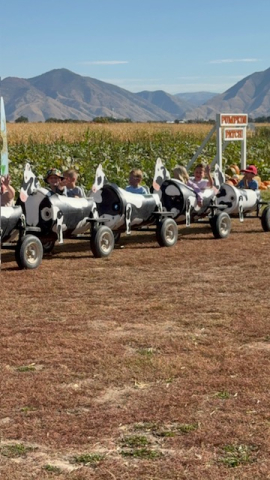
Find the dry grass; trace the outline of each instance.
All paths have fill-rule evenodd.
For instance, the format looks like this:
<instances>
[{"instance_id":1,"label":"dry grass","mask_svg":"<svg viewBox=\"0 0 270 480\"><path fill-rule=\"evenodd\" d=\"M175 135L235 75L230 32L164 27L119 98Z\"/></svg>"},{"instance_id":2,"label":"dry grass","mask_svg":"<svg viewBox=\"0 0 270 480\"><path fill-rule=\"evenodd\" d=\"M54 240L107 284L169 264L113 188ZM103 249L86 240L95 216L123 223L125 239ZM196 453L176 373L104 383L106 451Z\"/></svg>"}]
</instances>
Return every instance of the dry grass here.
<instances>
[{"instance_id":1,"label":"dry grass","mask_svg":"<svg viewBox=\"0 0 270 480\"><path fill-rule=\"evenodd\" d=\"M82 140L87 131L99 133L101 132L108 133L122 141L131 141L139 135L150 136L154 134L167 132L171 134L175 134L179 133L198 136L205 137L211 129L213 125L201 124L175 124L153 123L146 124L142 123L111 124L75 123L57 124L59 123L10 123L8 126L8 140L10 145L33 142L51 144L61 140L73 143Z\"/></svg>"},{"instance_id":2,"label":"dry grass","mask_svg":"<svg viewBox=\"0 0 270 480\"><path fill-rule=\"evenodd\" d=\"M55 248L55 254L44 258L40 267L33 271L18 271L12 252L2 250L1 293L1 348L0 478L9 480L58 478L63 479L171 480L270 479L269 361L270 350L269 313L269 234L262 232L258 219L240 223L234 219L232 233L227 240L215 240L208 226L200 225L178 229L181 233L177 245L168 249L158 247L153 233L137 234L122 238L124 249L117 248L108 259L93 259L86 242L70 241Z\"/></svg>"}]
</instances>

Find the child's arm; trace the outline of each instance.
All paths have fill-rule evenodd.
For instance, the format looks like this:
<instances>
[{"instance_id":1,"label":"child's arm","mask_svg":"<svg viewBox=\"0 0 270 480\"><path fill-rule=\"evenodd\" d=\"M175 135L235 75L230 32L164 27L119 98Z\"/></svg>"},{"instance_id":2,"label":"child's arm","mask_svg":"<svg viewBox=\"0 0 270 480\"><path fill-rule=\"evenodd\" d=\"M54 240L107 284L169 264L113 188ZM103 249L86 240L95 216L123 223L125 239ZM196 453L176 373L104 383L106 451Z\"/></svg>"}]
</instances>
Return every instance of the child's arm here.
<instances>
[{"instance_id":1,"label":"child's arm","mask_svg":"<svg viewBox=\"0 0 270 480\"><path fill-rule=\"evenodd\" d=\"M8 174L4 179L3 184L4 184L6 188L6 192L8 200L9 201L13 200L15 196L15 192L14 188L10 185L10 177Z\"/></svg>"},{"instance_id":2,"label":"child's arm","mask_svg":"<svg viewBox=\"0 0 270 480\"><path fill-rule=\"evenodd\" d=\"M213 186L214 185L212 175L211 177L210 166L208 165L206 165L205 170L206 175L208 179L208 184L209 188L212 188Z\"/></svg>"}]
</instances>

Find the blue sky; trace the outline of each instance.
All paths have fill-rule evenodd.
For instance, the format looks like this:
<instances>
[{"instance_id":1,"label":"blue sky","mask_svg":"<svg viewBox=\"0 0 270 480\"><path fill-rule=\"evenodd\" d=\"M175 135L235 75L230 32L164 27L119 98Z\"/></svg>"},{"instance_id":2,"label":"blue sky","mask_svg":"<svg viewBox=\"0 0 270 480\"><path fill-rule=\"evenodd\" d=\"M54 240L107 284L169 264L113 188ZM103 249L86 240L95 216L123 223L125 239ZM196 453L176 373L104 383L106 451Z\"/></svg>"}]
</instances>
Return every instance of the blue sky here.
<instances>
[{"instance_id":1,"label":"blue sky","mask_svg":"<svg viewBox=\"0 0 270 480\"><path fill-rule=\"evenodd\" d=\"M270 0L247 0L243 2L235 0L17 0L1 0L0 46L1 50L0 75L2 79L9 76L24 78L31 78L57 68L66 68L80 75L95 78L121 87L132 92L163 90L172 94L186 92L206 91L222 93L243 78L255 72L265 70L270 67Z\"/></svg>"}]
</instances>

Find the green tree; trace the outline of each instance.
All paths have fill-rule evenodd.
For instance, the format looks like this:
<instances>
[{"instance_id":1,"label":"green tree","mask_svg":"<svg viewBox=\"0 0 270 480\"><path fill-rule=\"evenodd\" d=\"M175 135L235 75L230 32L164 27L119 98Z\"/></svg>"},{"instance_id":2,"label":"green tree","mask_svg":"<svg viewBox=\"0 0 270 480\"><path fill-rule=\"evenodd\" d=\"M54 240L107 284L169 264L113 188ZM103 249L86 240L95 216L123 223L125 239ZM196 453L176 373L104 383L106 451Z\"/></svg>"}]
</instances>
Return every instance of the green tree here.
<instances>
[{"instance_id":1,"label":"green tree","mask_svg":"<svg viewBox=\"0 0 270 480\"><path fill-rule=\"evenodd\" d=\"M15 123L27 123L29 121L27 117L23 116L18 117L15 121Z\"/></svg>"}]
</instances>

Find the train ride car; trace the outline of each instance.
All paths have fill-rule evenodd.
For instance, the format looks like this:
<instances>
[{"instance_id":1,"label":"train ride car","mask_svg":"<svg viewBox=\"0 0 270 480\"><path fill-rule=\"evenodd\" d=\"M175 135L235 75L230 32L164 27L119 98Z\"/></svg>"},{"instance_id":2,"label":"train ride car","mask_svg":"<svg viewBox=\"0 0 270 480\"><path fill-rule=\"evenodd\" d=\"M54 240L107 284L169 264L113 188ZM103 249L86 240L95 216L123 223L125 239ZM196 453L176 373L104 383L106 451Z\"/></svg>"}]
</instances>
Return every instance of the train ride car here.
<instances>
[{"instance_id":1,"label":"train ride car","mask_svg":"<svg viewBox=\"0 0 270 480\"><path fill-rule=\"evenodd\" d=\"M159 193L155 192L148 194L141 194L131 193L114 184L107 181L101 165L98 166L95 181L92 188L92 194L96 204L99 217L103 220L106 225L111 228L117 239L122 232L130 234L132 230L155 230L157 240L160 246L170 247L176 243L178 238L178 229L171 212L165 212L160 197ZM166 177L166 169L161 165L161 161L159 158L156 163L155 174L156 181L162 183Z\"/></svg>"}]
</instances>

